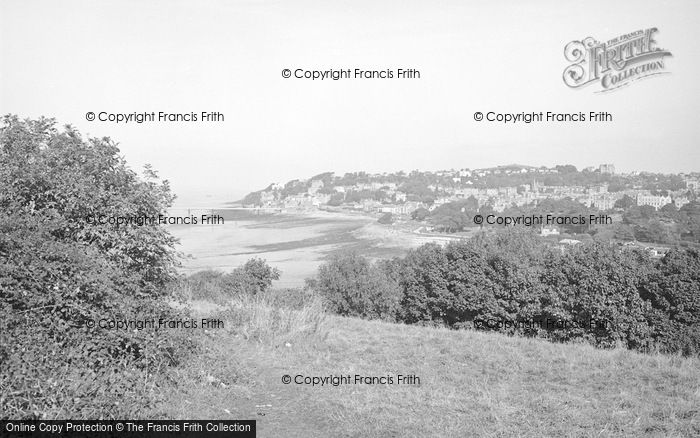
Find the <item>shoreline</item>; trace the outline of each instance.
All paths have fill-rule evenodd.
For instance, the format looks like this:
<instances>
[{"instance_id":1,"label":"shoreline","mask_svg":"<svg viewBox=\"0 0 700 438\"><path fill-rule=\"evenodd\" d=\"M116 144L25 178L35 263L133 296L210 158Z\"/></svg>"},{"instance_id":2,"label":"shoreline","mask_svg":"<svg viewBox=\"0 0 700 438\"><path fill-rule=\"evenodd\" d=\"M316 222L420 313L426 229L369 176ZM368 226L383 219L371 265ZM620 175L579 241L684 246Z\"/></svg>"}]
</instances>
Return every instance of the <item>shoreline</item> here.
<instances>
[{"instance_id":1,"label":"shoreline","mask_svg":"<svg viewBox=\"0 0 700 438\"><path fill-rule=\"evenodd\" d=\"M227 219L223 225L203 226L176 225L169 227L172 234L180 240L177 250L191 256L184 259L179 271L187 274L210 269L229 272L252 258L262 258L271 266L282 270L281 278L272 285L277 288L304 286L305 279L315 275L319 266L330 256L341 251L357 251L372 260L402 256L409 250L429 242L441 244L464 238L416 233L414 225L408 226L405 222L392 225L379 224L376 217L363 213L314 210L264 214L236 215L234 219Z\"/></svg>"}]
</instances>

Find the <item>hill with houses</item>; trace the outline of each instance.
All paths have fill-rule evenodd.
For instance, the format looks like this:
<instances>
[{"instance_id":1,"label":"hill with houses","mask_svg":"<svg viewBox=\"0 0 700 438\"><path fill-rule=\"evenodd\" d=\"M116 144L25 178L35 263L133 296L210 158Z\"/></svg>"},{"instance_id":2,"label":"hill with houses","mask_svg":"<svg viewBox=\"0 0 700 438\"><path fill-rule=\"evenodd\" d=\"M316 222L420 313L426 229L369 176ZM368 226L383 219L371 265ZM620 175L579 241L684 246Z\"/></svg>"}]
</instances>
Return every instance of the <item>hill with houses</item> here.
<instances>
[{"instance_id":1,"label":"hill with houses","mask_svg":"<svg viewBox=\"0 0 700 438\"><path fill-rule=\"evenodd\" d=\"M408 215L420 208L431 210L448 203L473 198L480 208L487 206L497 212L502 212L512 206L522 207L546 199L570 198L592 208L603 211L612 209L616 202L628 196L638 205L649 205L657 209L672 203L679 209L694 199L700 185L700 174L685 174L671 175L643 172L624 174L615 173L614 165L606 164L579 170L570 165L560 165L550 168L512 164L489 168L434 171L420 171L371 174L365 172L347 173L341 176L328 172L306 179L293 180L283 184L273 183L264 189L249 194L241 202L244 206L289 210L340 207L369 212L386 212Z\"/></svg>"}]
</instances>

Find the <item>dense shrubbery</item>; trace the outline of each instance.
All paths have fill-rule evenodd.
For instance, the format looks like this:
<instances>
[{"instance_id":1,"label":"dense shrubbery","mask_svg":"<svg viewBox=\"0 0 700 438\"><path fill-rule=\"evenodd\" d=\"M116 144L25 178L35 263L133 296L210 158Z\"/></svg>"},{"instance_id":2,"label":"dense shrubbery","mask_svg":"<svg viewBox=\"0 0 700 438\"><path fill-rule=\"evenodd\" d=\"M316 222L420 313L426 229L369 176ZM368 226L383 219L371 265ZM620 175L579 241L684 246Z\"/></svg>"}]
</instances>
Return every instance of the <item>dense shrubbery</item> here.
<instances>
[{"instance_id":1,"label":"dense shrubbery","mask_svg":"<svg viewBox=\"0 0 700 438\"><path fill-rule=\"evenodd\" d=\"M641 289L641 295L651 303L652 308L648 314L653 339L672 351L680 351L688 355L700 353L700 253L696 248L687 250L674 250L667 253L655 270L651 273Z\"/></svg>"},{"instance_id":2,"label":"dense shrubbery","mask_svg":"<svg viewBox=\"0 0 700 438\"><path fill-rule=\"evenodd\" d=\"M533 233L508 230L500 233L480 235L467 242L453 243L443 247L430 243L411 251L403 258L373 265L359 255L336 256L320 268L317 280L309 284L330 302L330 308L343 315L392 319L413 324L437 324L457 328L474 328L546 338L557 341L582 341L605 347L623 344L629 348L645 351L655 350L696 354L700 349L700 259L697 250L672 250L659 263L640 250L625 249L603 242L588 242L563 250L549 247Z\"/></svg>"},{"instance_id":3,"label":"dense shrubbery","mask_svg":"<svg viewBox=\"0 0 700 438\"><path fill-rule=\"evenodd\" d=\"M155 174L148 168L144 180L128 169L115 144L107 138L85 141L76 130L69 127L59 133L52 120L23 121L10 116L4 118L0 134L0 391L0 411L5 418L141 418L155 400L159 371L178 362L189 345L177 331L139 330L108 330L90 326L89 322L104 319L175 319L181 317L159 299L165 293L164 286L173 280L175 257L172 238L159 226L121 227L88 223L86 217L95 215L136 216L161 214L172 200L167 183L159 183Z\"/></svg>"},{"instance_id":4,"label":"dense shrubbery","mask_svg":"<svg viewBox=\"0 0 700 438\"><path fill-rule=\"evenodd\" d=\"M696 200L690 202L679 209L673 204L668 204L657 210L650 206L630 206L625 209L622 223L617 226L615 236L619 238L635 239L641 241L668 244L691 243L689 242L700 243L700 203Z\"/></svg>"},{"instance_id":5,"label":"dense shrubbery","mask_svg":"<svg viewBox=\"0 0 700 438\"><path fill-rule=\"evenodd\" d=\"M391 271L391 264L382 262L371 264L363 257L354 253L333 255L328 263L320 267L318 280L312 280L308 282L308 288L322 290L331 310L341 315L356 316L394 320L397 315L401 293L396 280Z\"/></svg>"},{"instance_id":6,"label":"dense shrubbery","mask_svg":"<svg viewBox=\"0 0 700 438\"><path fill-rule=\"evenodd\" d=\"M262 259L254 258L249 260L242 266L234 269L228 273L211 270L200 271L180 279L175 287L175 294L184 300L204 300L223 305L227 304L232 299L244 295L252 296L263 293L272 285L272 281L279 279L280 273L277 269L271 267Z\"/></svg>"},{"instance_id":7,"label":"dense shrubbery","mask_svg":"<svg viewBox=\"0 0 700 438\"><path fill-rule=\"evenodd\" d=\"M253 258L240 267L226 273L211 270L201 271L179 279L174 286L174 296L190 303L201 300L217 304L221 307L210 317L223 319L227 329L250 340L269 343L282 343L324 333L324 324L326 316L323 300L309 289L294 288L284 289L271 289L272 281L279 278L280 273L277 269L271 268L263 259Z\"/></svg>"}]
</instances>

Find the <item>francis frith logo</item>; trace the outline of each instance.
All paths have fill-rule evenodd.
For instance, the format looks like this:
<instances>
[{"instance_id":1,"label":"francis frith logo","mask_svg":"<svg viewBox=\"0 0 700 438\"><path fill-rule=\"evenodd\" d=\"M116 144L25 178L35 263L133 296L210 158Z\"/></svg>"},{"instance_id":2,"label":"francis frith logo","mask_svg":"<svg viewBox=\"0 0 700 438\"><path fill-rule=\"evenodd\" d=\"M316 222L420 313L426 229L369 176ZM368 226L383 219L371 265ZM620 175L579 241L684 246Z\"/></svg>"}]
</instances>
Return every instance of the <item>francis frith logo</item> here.
<instances>
[{"instance_id":1,"label":"francis frith logo","mask_svg":"<svg viewBox=\"0 0 700 438\"><path fill-rule=\"evenodd\" d=\"M669 51L658 47L655 37L658 28L650 28L621 35L605 42L600 42L591 37L580 40L572 41L565 46L565 57L571 64L564 70L563 79L566 85L572 88L579 88L587 85L598 84L600 88L597 92L605 92L615 90L628 85L634 81L651 76L668 73L664 58L672 56Z\"/></svg>"}]
</instances>

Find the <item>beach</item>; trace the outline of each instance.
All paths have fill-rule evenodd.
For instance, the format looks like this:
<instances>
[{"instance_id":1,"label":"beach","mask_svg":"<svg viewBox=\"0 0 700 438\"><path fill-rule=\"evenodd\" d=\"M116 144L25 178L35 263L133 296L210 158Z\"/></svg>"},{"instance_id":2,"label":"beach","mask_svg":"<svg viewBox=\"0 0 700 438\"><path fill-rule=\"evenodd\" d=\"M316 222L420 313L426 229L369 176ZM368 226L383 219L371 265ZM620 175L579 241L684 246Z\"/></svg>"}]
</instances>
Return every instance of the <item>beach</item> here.
<instances>
[{"instance_id":1,"label":"beach","mask_svg":"<svg viewBox=\"0 0 700 438\"><path fill-rule=\"evenodd\" d=\"M429 242L445 243L449 238L419 234L409 231L409 227L378 224L375 217L361 214L318 211L298 213L270 214L256 214L249 210L213 210L224 217L224 223L219 225L181 225L169 226L168 230L181 241L177 249L186 256L182 261L181 271L186 274L202 270L211 269L227 272L243 264L251 258L261 258L281 271L281 278L275 282L274 287L303 287L304 280L315 275L319 265L331 255L340 251L355 251L369 258L389 258L405 254L408 250ZM203 214L198 211L189 211L190 214Z\"/></svg>"}]
</instances>

